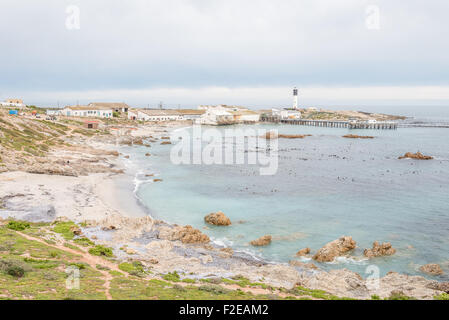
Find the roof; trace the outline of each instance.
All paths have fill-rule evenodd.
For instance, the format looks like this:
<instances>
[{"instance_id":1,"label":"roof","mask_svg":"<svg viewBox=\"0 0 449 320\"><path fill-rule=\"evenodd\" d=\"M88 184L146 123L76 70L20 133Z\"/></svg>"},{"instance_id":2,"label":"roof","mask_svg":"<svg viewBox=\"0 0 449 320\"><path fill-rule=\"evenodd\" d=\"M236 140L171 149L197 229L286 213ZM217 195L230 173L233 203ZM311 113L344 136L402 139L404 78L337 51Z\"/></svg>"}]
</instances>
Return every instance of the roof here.
<instances>
[{"instance_id":1,"label":"roof","mask_svg":"<svg viewBox=\"0 0 449 320\"><path fill-rule=\"evenodd\" d=\"M112 108L110 107L92 106L67 106L63 109L80 110L112 110Z\"/></svg>"},{"instance_id":2,"label":"roof","mask_svg":"<svg viewBox=\"0 0 449 320\"><path fill-rule=\"evenodd\" d=\"M158 109L144 109L140 110L137 110L144 113L150 116L170 116L177 115L175 116L182 115L177 111L179 110L169 109L162 109L164 110Z\"/></svg>"},{"instance_id":3,"label":"roof","mask_svg":"<svg viewBox=\"0 0 449 320\"><path fill-rule=\"evenodd\" d=\"M113 103L99 102L93 102L95 103L90 103L89 106L98 107L116 108L129 108L129 106L125 103L119 103L111 102Z\"/></svg>"},{"instance_id":4,"label":"roof","mask_svg":"<svg viewBox=\"0 0 449 320\"><path fill-rule=\"evenodd\" d=\"M11 103L23 103L23 100L21 99L6 99L6 101L4 102Z\"/></svg>"},{"instance_id":5,"label":"roof","mask_svg":"<svg viewBox=\"0 0 449 320\"><path fill-rule=\"evenodd\" d=\"M206 110L190 109L178 109L180 110L176 110L179 114L188 115L202 115L206 113Z\"/></svg>"}]
</instances>

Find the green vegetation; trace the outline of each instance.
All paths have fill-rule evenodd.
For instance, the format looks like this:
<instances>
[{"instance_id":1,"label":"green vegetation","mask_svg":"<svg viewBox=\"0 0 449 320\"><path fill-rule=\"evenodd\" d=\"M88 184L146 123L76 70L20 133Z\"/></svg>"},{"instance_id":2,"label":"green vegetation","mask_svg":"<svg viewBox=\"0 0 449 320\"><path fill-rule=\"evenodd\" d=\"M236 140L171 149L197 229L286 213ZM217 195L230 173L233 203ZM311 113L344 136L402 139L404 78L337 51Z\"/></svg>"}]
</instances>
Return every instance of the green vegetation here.
<instances>
[{"instance_id":1,"label":"green vegetation","mask_svg":"<svg viewBox=\"0 0 449 320\"><path fill-rule=\"evenodd\" d=\"M9 229L17 231L22 231L28 228L30 228L30 223L21 221L17 221L13 220L8 222L7 227Z\"/></svg>"},{"instance_id":2,"label":"green vegetation","mask_svg":"<svg viewBox=\"0 0 449 320\"><path fill-rule=\"evenodd\" d=\"M416 300L415 298L407 296L402 293L393 293L389 296L391 297L386 298L386 300Z\"/></svg>"},{"instance_id":3,"label":"green vegetation","mask_svg":"<svg viewBox=\"0 0 449 320\"><path fill-rule=\"evenodd\" d=\"M435 296L434 299L437 300L449 300L449 294L447 293L443 293L438 296Z\"/></svg>"},{"instance_id":4,"label":"green vegetation","mask_svg":"<svg viewBox=\"0 0 449 320\"><path fill-rule=\"evenodd\" d=\"M6 299L54 299L58 300L67 299L106 299L109 293L113 299L125 299L196 300L271 300L276 299L299 300L319 299L326 300L337 300L350 299L338 297L321 290L313 290L298 286L290 290L282 288L273 288L263 283L253 282L242 276L237 276L230 279L218 278L210 278L197 281L193 279L181 279L181 275L176 271L163 275L161 279L147 279L149 272L140 261L117 263L110 259L123 273L114 270L100 263L94 267L88 264L87 255L83 250L78 255L52 246L44 242L29 240L5 224L0 227L0 297ZM70 223L56 223L51 229L47 224L29 223L29 227L22 231L39 239L52 237L55 228L62 234L68 234ZM70 290L65 286L68 275L67 268L74 266L80 270L80 290ZM112 249L98 245L90 248L89 252L94 255L108 257L112 257ZM91 244L86 237L78 239L67 239L64 246L78 248L73 244ZM386 299L397 300L407 300L414 299L399 292ZM105 287L105 270L113 277L109 287ZM256 294L248 291L254 287L266 289L263 294ZM445 293L434 297L437 300L449 300L449 295ZM238 285L241 289L226 287L227 284ZM380 300L380 296L372 295L371 300Z\"/></svg>"},{"instance_id":5,"label":"green vegetation","mask_svg":"<svg viewBox=\"0 0 449 320\"><path fill-rule=\"evenodd\" d=\"M139 277L145 277L147 273L144 268L144 267L140 261L135 261L131 263L126 262L119 264L119 269L131 275Z\"/></svg>"},{"instance_id":6,"label":"green vegetation","mask_svg":"<svg viewBox=\"0 0 449 320\"><path fill-rule=\"evenodd\" d=\"M103 245L97 245L93 248L89 249L89 251L88 252L93 255L98 256L113 257L113 253L112 248L101 246Z\"/></svg>"},{"instance_id":7,"label":"green vegetation","mask_svg":"<svg viewBox=\"0 0 449 320\"><path fill-rule=\"evenodd\" d=\"M74 240L75 243L85 247L93 246L96 244L93 241L85 237L81 238L79 238Z\"/></svg>"},{"instance_id":8,"label":"green vegetation","mask_svg":"<svg viewBox=\"0 0 449 320\"><path fill-rule=\"evenodd\" d=\"M72 228L76 227L76 224L74 222L70 221L66 222L57 222L53 228L54 232L59 233L67 240L69 240L73 239L75 235L74 234L72 230L74 230Z\"/></svg>"},{"instance_id":9,"label":"green vegetation","mask_svg":"<svg viewBox=\"0 0 449 320\"><path fill-rule=\"evenodd\" d=\"M169 273L165 275L164 274L162 278L165 280L173 282L178 282L180 281L180 277L178 273L175 270L173 273Z\"/></svg>"}]
</instances>

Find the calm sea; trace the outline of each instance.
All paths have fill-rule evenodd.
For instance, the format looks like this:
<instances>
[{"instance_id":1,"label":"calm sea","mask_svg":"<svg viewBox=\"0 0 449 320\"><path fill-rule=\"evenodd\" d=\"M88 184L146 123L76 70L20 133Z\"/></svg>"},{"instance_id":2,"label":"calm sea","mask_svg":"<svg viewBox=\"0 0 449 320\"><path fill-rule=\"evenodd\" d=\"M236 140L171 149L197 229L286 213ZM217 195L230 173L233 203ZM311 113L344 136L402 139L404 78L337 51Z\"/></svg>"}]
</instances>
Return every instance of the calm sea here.
<instances>
[{"instance_id":1,"label":"calm sea","mask_svg":"<svg viewBox=\"0 0 449 320\"><path fill-rule=\"evenodd\" d=\"M327 243L344 235L351 235L357 242L358 248L350 259L339 259L333 263L319 265L325 269L346 267L364 275L367 266L374 264L378 266L382 275L394 271L410 274L419 274L418 267L428 263L440 263L449 272L449 128L438 127L443 123L449 124L449 107L415 108L409 109L372 108L368 111L402 114L412 117L407 123L425 125L425 127L406 127L395 130L366 130L350 131L346 129L264 124L249 127L261 129L276 129L285 134L312 134L305 139L279 140L279 169L274 176L259 176L259 166L239 165L172 165L169 154L171 146L152 145L150 158L146 157L147 147L128 149L132 154L128 171L136 177L136 194L154 217L182 225L189 224L200 229L216 241L270 261L285 262L295 258L295 252L309 246L314 252ZM371 248L373 241L390 242L399 252L394 256L367 261L363 256L363 248ZM206 214L222 210L235 223L230 227L223 228L206 226L203 219ZM434 156L434 161L397 160L404 152L419 152ZM274 237L273 245L258 249L249 246L247 242L268 234ZM374 140L355 140L341 138L348 133L376 136ZM154 183L144 175L156 173L164 182ZM242 129L249 126L235 126Z\"/></svg>"}]
</instances>

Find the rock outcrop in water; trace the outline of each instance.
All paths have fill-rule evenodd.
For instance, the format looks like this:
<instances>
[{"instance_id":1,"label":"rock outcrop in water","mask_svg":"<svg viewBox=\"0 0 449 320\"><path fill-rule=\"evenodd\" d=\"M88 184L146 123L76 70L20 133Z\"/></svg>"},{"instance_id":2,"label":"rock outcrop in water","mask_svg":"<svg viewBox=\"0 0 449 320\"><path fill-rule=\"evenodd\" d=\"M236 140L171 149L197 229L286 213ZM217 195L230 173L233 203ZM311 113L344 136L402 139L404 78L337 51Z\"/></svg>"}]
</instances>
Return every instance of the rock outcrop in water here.
<instances>
[{"instance_id":1,"label":"rock outcrop in water","mask_svg":"<svg viewBox=\"0 0 449 320\"><path fill-rule=\"evenodd\" d=\"M212 213L208 215L204 218L206 223L213 225L220 226L229 226L232 224L231 221L223 212L220 211L216 213Z\"/></svg>"},{"instance_id":2,"label":"rock outcrop in water","mask_svg":"<svg viewBox=\"0 0 449 320\"><path fill-rule=\"evenodd\" d=\"M316 253L313 257L313 259L319 262L332 262L335 258L343 255L349 251L354 249L356 246L356 242L349 236L344 236L327 244Z\"/></svg>"},{"instance_id":3,"label":"rock outcrop in water","mask_svg":"<svg viewBox=\"0 0 449 320\"><path fill-rule=\"evenodd\" d=\"M305 248L303 249L298 251L296 255L296 256L300 257L302 256L306 256L311 253L311 249L309 248Z\"/></svg>"},{"instance_id":4,"label":"rock outcrop in water","mask_svg":"<svg viewBox=\"0 0 449 320\"><path fill-rule=\"evenodd\" d=\"M286 139L304 139L305 137L312 136L308 134L302 135L298 134L296 135L292 135L278 134L278 133L273 131L269 131L263 136L262 137L268 140L277 139L281 139L279 138Z\"/></svg>"},{"instance_id":5,"label":"rock outcrop in water","mask_svg":"<svg viewBox=\"0 0 449 320\"><path fill-rule=\"evenodd\" d=\"M439 264L428 264L427 265L421 266L419 270L424 273L431 275L442 275L444 272Z\"/></svg>"},{"instance_id":6,"label":"rock outcrop in water","mask_svg":"<svg viewBox=\"0 0 449 320\"><path fill-rule=\"evenodd\" d=\"M430 160L435 159L431 156L427 156L422 154L423 153L418 152L414 154L409 152L403 156L399 157L400 160L408 158L412 159L423 160Z\"/></svg>"},{"instance_id":7,"label":"rock outcrop in water","mask_svg":"<svg viewBox=\"0 0 449 320\"><path fill-rule=\"evenodd\" d=\"M372 136L364 136L349 134L344 136L343 137L343 138L354 139L374 139L374 137Z\"/></svg>"},{"instance_id":8,"label":"rock outcrop in water","mask_svg":"<svg viewBox=\"0 0 449 320\"><path fill-rule=\"evenodd\" d=\"M250 242L251 245L254 246L266 246L270 244L271 244L272 240L272 236L268 235L267 235L255 240Z\"/></svg>"},{"instance_id":9,"label":"rock outcrop in water","mask_svg":"<svg viewBox=\"0 0 449 320\"><path fill-rule=\"evenodd\" d=\"M364 255L369 258L385 256L390 256L396 253L396 249L392 247L391 243L385 243L379 244L377 241L373 243L373 248L371 249L365 249L364 251Z\"/></svg>"}]
</instances>

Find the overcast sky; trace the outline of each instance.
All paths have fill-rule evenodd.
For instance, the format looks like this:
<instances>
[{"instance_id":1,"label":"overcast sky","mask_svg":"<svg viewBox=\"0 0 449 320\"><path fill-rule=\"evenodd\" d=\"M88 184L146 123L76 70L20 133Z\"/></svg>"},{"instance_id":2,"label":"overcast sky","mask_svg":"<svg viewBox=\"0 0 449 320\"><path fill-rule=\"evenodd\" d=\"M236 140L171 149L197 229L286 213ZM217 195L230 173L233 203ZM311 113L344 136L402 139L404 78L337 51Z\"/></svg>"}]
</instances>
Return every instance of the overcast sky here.
<instances>
[{"instance_id":1,"label":"overcast sky","mask_svg":"<svg viewBox=\"0 0 449 320\"><path fill-rule=\"evenodd\" d=\"M223 103L245 104L255 106L287 105L291 103L291 88L296 85L301 88L302 103L311 105L432 103L449 104L449 0L412 0L402 1L380 0L178 0L38 0L0 0L0 99L15 97L23 98L27 104L62 105L102 100L107 101L124 101L137 106L155 105L160 101L172 106ZM75 8L79 8L79 30L77 23Z\"/></svg>"}]
</instances>

